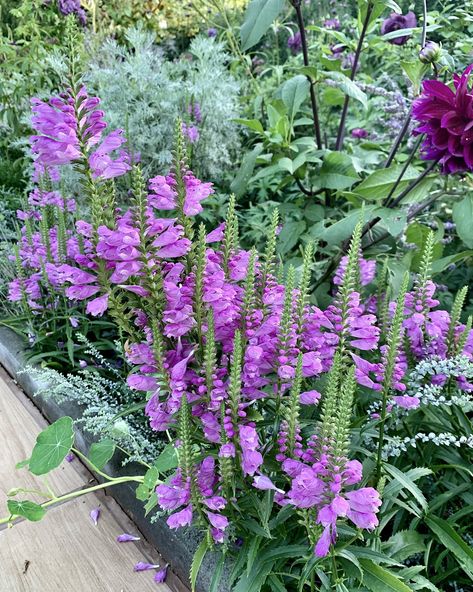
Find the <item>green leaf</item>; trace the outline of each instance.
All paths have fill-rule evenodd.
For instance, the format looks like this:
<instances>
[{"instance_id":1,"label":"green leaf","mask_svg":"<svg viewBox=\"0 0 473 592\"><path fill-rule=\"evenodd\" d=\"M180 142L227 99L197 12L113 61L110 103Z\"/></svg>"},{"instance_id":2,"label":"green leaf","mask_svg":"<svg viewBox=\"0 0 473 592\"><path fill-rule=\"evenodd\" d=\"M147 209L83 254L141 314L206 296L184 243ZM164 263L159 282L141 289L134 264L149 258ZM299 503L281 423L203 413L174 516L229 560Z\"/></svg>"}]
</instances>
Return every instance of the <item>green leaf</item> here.
<instances>
[{"instance_id":1,"label":"green leaf","mask_svg":"<svg viewBox=\"0 0 473 592\"><path fill-rule=\"evenodd\" d=\"M346 154L334 151L327 154L323 161L318 182L320 187L339 190L345 189L351 187L359 178L353 165L352 159Z\"/></svg>"},{"instance_id":2,"label":"green leaf","mask_svg":"<svg viewBox=\"0 0 473 592\"><path fill-rule=\"evenodd\" d=\"M67 416L59 419L44 430L38 436L30 459L29 466L30 472L35 475L43 475L58 467L69 452L73 444L74 439L73 424L73 419Z\"/></svg>"},{"instance_id":3,"label":"green leaf","mask_svg":"<svg viewBox=\"0 0 473 592\"><path fill-rule=\"evenodd\" d=\"M101 470L114 455L116 445L114 441L110 439L105 439L101 441L92 444L89 451L88 458L93 465L100 470Z\"/></svg>"},{"instance_id":4,"label":"green leaf","mask_svg":"<svg viewBox=\"0 0 473 592\"><path fill-rule=\"evenodd\" d=\"M241 197L245 192L249 181L253 174L257 159L263 150L263 144L257 144L252 151L246 153L242 160L240 168L230 186L231 191L235 194L236 197Z\"/></svg>"},{"instance_id":5,"label":"green leaf","mask_svg":"<svg viewBox=\"0 0 473 592\"><path fill-rule=\"evenodd\" d=\"M262 134L264 133L264 129L262 124L259 120L255 119L234 119L235 123L238 123L247 127L257 132L258 133Z\"/></svg>"},{"instance_id":6,"label":"green leaf","mask_svg":"<svg viewBox=\"0 0 473 592\"><path fill-rule=\"evenodd\" d=\"M303 221L289 221L284 224L282 229L278 237L278 245L277 249L280 254L284 255L290 251L297 243L301 235L306 229L306 223Z\"/></svg>"},{"instance_id":7,"label":"green leaf","mask_svg":"<svg viewBox=\"0 0 473 592\"><path fill-rule=\"evenodd\" d=\"M473 256L473 250L467 250L448 256L444 257L433 262L432 267L432 275L434 275L442 272L449 266L465 259L469 258Z\"/></svg>"},{"instance_id":8,"label":"green leaf","mask_svg":"<svg viewBox=\"0 0 473 592\"><path fill-rule=\"evenodd\" d=\"M424 511L427 511L428 507L427 501L423 494L417 485L409 478L408 474L401 471L392 465L385 463L384 467L389 474L393 477L398 484L400 484L403 489L407 489L413 496L416 500L420 504ZM388 489L389 483L385 490L385 494L387 497L389 490Z\"/></svg>"},{"instance_id":9,"label":"green leaf","mask_svg":"<svg viewBox=\"0 0 473 592\"><path fill-rule=\"evenodd\" d=\"M244 16L244 20L240 30L241 47L242 51L246 51L257 44L283 9L285 3L284 0L252 0L248 6Z\"/></svg>"},{"instance_id":10,"label":"green leaf","mask_svg":"<svg viewBox=\"0 0 473 592\"><path fill-rule=\"evenodd\" d=\"M291 121L293 120L300 107L308 95L310 83L304 75L298 75L288 80L282 85L281 92L281 97L287 108L288 116Z\"/></svg>"},{"instance_id":11,"label":"green leaf","mask_svg":"<svg viewBox=\"0 0 473 592\"><path fill-rule=\"evenodd\" d=\"M367 588L373 592L412 592L410 587L390 572L368 559L360 559L359 561L363 569L363 583Z\"/></svg>"},{"instance_id":12,"label":"green leaf","mask_svg":"<svg viewBox=\"0 0 473 592\"><path fill-rule=\"evenodd\" d=\"M337 87L346 95L358 101L362 104L365 109L367 108L367 95L357 86L355 82L351 80L347 76L340 72L324 72L325 77L329 78L337 82Z\"/></svg>"},{"instance_id":13,"label":"green leaf","mask_svg":"<svg viewBox=\"0 0 473 592\"><path fill-rule=\"evenodd\" d=\"M354 190L358 194L368 200L382 200L387 197L402 170L402 165L395 165L387 168L376 170L363 180ZM413 167L409 166L404 174L402 179L394 195L404 189L408 182L418 178L419 172Z\"/></svg>"},{"instance_id":14,"label":"green leaf","mask_svg":"<svg viewBox=\"0 0 473 592\"><path fill-rule=\"evenodd\" d=\"M456 230L458 235L466 246L471 249L473 246L473 195L468 195L459 202L456 202L453 206L452 214L453 220L456 225Z\"/></svg>"},{"instance_id":15,"label":"green leaf","mask_svg":"<svg viewBox=\"0 0 473 592\"><path fill-rule=\"evenodd\" d=\"M390 556L399 561L402 562L409 557L417 553L423 553L425 550L424 536L416 531L410 530L405 530L403 531L399 531L388 540L384 545L388 547Z\"/></svg>"},{"instance_id":16,"label":"green leaf","mask_svg":"<svg viewBox=\"0 0 473 592\"><path fill-rule=\"evenodd\" d=\"M406 213L401 211L397 209L385 208L380 208L375 212L381 219L379 223L379 226L383 227L391 236L396 237L403 232L407 222L407 217Z\"/></svg>"},{"instance_id":17,"label":"green leaf","mask_svg":"<svg viewBox=\"0 0 473 592\"><path fill-rule=\"evenodd\" d=\"M406 75L413 84L413 88L415 95L419 91L421 82L428 69L427 65L422 63L419 59L412 61L401 61L401 66Z\"/></svg>"},{"instance_id":18,"label":"green leaf","mask_svg":"<svg viewBox=\"0 0 473 592\"><path fill-rule=\"evenodd\" d=\"M41 506L31 501L26 500L22 501L12 500L8 500L7 504L10 514L15 515L21 516L25 518L30 521L36 522L41 520L44 516L46 514L46 510Z\"/></svg>"},{"instance_id":19,"label":"green leaf","mask_svg":"<svg viewBox=\"0 0 473 592\"><path fill-rule=\"evenodd\" d=\"M178 459L175 447L172 443L168 443L160 454L154 464L154 467L161 473L168 471L177 467L178 465Z\"/></svg>"},{"instance_id":20,"label":"green leaf","mask_svg":"<svg viewBox=\"0 0 473 592\"><path fill-rule=\"evenodd\" d=\"M191 588L192 592L195 592L197 579L200 568L208 549L208 543L206 538L204 538L199 546L196 551L193 558L191 566L190 573Z\"/></svg>"},{"instance_id":21,"label":"green leaf","mask_svg":"<svg viewBox=\"0 0 473 592\"><path fill-rule=\"evenodd\" d=\"M354 210L343 218L335 223L325 228L320 234L318 238L325 241L330 245L340 245L341 243L352 235L355 227L360 218L360 210ZM365 222L369 222L373 216L374 208L373 206L364 207L365 218Z\"/></svg>"},{"instance_id":22,"label":"green leaf","mask_svg":"<svg viewBox=\"0 0 473 592\"><path fill-rule=\"evenodd\" d=\"M221 579L225 562L225 554L222 552L218 562L213 575L209 590L209 592L219 592L219 586Z\"/></svg>"},{"instance_id":23,"label":"green leaf","mask_svg":"<svg viewBox=\"0 0 473 592\"><path fill-rule=\"evenodd\" d=\"M448 522L436 516L428 516L425 520L428 527L433 531L440 541L448 550L452 552L455 558L468 576L473 579L473 550L457 533Z\"/></svg>"}]
</instances>

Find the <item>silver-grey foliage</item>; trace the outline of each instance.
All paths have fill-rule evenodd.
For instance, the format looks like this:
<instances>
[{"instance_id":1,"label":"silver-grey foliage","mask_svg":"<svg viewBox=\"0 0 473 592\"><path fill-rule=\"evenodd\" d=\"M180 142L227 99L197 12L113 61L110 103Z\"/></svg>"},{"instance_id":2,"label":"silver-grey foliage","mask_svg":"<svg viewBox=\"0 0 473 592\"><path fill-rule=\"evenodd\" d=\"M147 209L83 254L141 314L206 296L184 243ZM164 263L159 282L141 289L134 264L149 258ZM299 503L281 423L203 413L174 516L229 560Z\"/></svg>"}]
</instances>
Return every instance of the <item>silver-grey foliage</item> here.
<instances>
[{"instance_id":1,"label":"silver-grey foliage","mask_svg":"<svg viewBox=\"0 0 473 592\"><path fill-rule=\"evenodd\" d=\"M223 171L233 164L239 145L239 136L236 125L232 120L238 116L238 104L239 84L228 71L226 54L223 45L215 40L199 36L192 41L188 54L175 61L167 60L159 47L154 44L154 35L137 28L132 28L126 33L127 46L121 45L112 39L108 39L97 52L90 65L90 70L86 77L86 83L101 99L106 118L111 128L125 128L133 151L141 153L141 161L148 175L164 174L163 167L170 164L176 121L177 117L188 118L188 106L193 102L199 103L203 120L198 126L200 138L192 147L192 165L195 173L208 180L221 179Z\"/></svg>"}]
</instances>

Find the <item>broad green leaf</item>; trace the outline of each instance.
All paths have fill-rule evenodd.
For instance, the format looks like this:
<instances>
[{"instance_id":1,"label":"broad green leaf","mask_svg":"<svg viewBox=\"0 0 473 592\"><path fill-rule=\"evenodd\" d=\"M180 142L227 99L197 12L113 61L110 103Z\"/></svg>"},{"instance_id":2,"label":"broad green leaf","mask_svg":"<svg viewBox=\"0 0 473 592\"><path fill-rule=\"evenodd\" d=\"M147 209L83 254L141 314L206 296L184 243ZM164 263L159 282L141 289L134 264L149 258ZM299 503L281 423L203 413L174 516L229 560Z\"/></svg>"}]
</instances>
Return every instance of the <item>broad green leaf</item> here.
<instances>
[{"instance_id":1,"label":"broad green leaf","mask_svg":"<svg viewBox=\"0 0 473 592\"><path fill-rule=\"evenodd\" d=\"M467 575L473 579L473 550L457 533L448 522L436 516L428 516L425 520L428 527L433 531L440 541L453 555Z\"/></svg>"},{"instance_id":2,"label":"broad green leaf","mask_svg":"<svg viewBox=\"0 0 473 592\"><path fill-rule=\"evenodd\" d=\"M399 210L400 209L380 208L375 212L381 219L379 223L379 226L384 228L391 236L396 237L403 232L407 222L407 217L406 213Z\"/></svg>"},{"instance_id":3,"label":"broad green leaf","mask_svg":"<svg viewBox=\"0 0 473 592\"><path fill-rule=\"evenodd\" d=\"M362 104L365 109L367 108L367 97L365 93L360 89L354 81L350 80L350 78L340 72L324 72L325 77L329 78L337 82L337 87L346 95L358 101Z\"/></svg>"},{"instance_id":4,"label":"broad green leaf","mask_svg":"<svg viewBox=\"0 0 473 592\"><path fill-rule=\"evenodd\" d=\"M244 20L240 30L241 47L242 51L246 51L257 44L283 9L285 3L284 0L252 0L248 6L244 16Z\"/></svg>"},{"instance_id":5,"label":"broad green leaf","mask_svg":"<svg viewBox=\"0 0 473 592\"><path fill-rule=\"evenodd\" d=\"M169 442L160 454L154 464L154 467L161 473L168 471L177 467L178 465L178 460L176 450L173 444Z\"/></svg>"},{"instance_id":6,"label":"broad green leaf","mask_svg":"<svg viewBox=\"0 0 473 592\"><path fill-rule=\"evenodd\" d=\"M354 190L358 194L368 200L381 200L386 198L397 180L402 169L402 165L395 165L387 168L376 170L363 180ZM415 179L419 176L419 172L413 167L409 166L404 174L397 191L404 189L407 183Z\"/></svg>"},{"instance_id":7,"label":"broad green leaf","mask_svg":"<svg viewBox=\"0 0 473 592\"><path fill-rule=\"evenodd\" d=\"M88 458L93 465L100 470L101 470L114 455L116 445L114 441L110 439L105 439L101 441L92 444L89 451Z\"/></svg>"},{"instance_id":8,"label":"broad green leaf","mask_svg":"<svg viewBox=\"0 0 473 592\"><path fill-rule=\"evenodd\" d=\"M349 188L359 179L350 156L343 153L334 151L327 154L324 158L319 177L317 181L319 186L325 188L340 190Z\"/></svg>"},{"instance_id":9,"label":"broad green leaf","mask_svg":"<svg viewBox=\"0 0 473 592\"><path fill-rule=\"evenodd\" d=\"M424 64L418 59L413 61L401 61L401 66L403 70L413 85L413 90L416 95L419 91L421 82L428 69L428 65Z\"/></svg>"},{"instance_id":10,"label":"broad green leaf","mask_svg":"<svg viewBox=\"0 0 473 592\"><path fill-rule=\"evenodd\" d=\"M208 543L205 537L195 552L192 562L190 572L190 576L191 586L192 592L195 592L198 574L204 558L207 552L208 548Z\"/></svg>"},{"instance_id":11,"label":"broad green leaf","mask_svg":"<svg viewBox=\"0 0 473 592\"><path fill-rule=\"evenodd\" d=\"M264 129L262 124L259 120L255 119L234 119L235 123L238 123L247 127L261 134L265 133L264 132Z\"/></svg>"},{"instance_id":12,"label":"broad green leaf","mask_svg":"<svg viewBox=\"0 0 473 592\"><path fill-rule=\"evenodd\" d=\"M453 220L456 225L456 230L458 235L466 246L471 249L473 246L473 196L467 194L460 202L456 202L453 206L452 214Z\"/></svg>"},{"instance_id":13,"label":"broad green leaf","mask_svg":"<svg viewBox=\"0 0 473 592\"><path fill-rule=\"evenodd\" d=\"M463 251L454 255L447 256L437 260L433 262L432 267L432 275L434 275L442 272L448 267L453 264L457 263L473 256L473 250L469 250L467 251Z\"/></svg>"},{"instance_id":14,"label":"broad green leaf","mask_svg":"<svg viewBox=\"0 0 473 592\"><path fill-rule=\"evenodd\" d=\"M25 518L30 521L39 521L43 518L47 511L41 506L31 501L26 500L22 501L12 500L8 500L7 504L10 514L15 515L21 516Z\"/></svg>"},{"instance_id":15,"label":"broad green leaf","mask_svg":"<svg viewBox=\"0 0 473 592\"><path fill-rule=\"evenodd\" d=\"M287 108L288 116L291 121L293 120L300 107L308 95L310 83L304 75L298 75L284 82L281 88L281 97Z\"/></svg>"},{"instance_id":16,"label":"broad green leaf","mask_svg":"<svg viewBox=\"0 0 473 592\"><path fill-rule=\"evenodd\" d=\"M351 236L356 225L360 218L360 210L355 210L340 220L324 229L316 238L326 241L330 245L340 245L345 240ZM365 217L365 222L369 222L373 216L375 208L372 206L364 207Z\"/></svg>"},{"instance_id":17,"label":"broad green leaf","mask_svg":"<svg viewBox=\"0 0 473 592\"><path fill-rule=\"evenodd\" d=\"M416 501L420 504L425 512L428 508L428 504L426 499L423 494L419 488L409 477L407 473L401 471L392 465L385 463L384 467L389 474L393 477L397 483L401 485L402 489L406 489L412 494ZM388 496L388 489L389 483L385 490L384 495Z\"/></svg>"},{"instance_id":18,"label":"broad green leaf","mask_svg":"<svg viewBox=\"0 0 473 592\"><path fill-rule=\"evenodd\" d=\"M69 452L73 444L74 439L73 424L73 419L67 416L59 419L44 430L38 436L29 463L29 471L35 475L43 475L58 467Z\"/></svg>"},{"instance_id":19,"label":"broad green leaf","mask_svg":"<svg viewBox=\"0 0 473 592\"><path fill-rule=\"evenodd\" d=\"M411 588L389 571L367 559L360 559L359 561L363 569L363 583L367 588L373 592L412 592Z\"/></svg>"},{"instance_id":20,"label":"broad green leaf","mask_svg":"<svg viewBox=\"0 0 473 592\"><path fill-rule=\"evenodd\" d=\"M306 229L306 223L303 221L290 221L285 223L278 237L278 242L277 249L280 254L284 255L290 251L298 242L300 237Z\"/></svg>"},{"instance_id":21,"label":"broad green leaf","mask_svg":"<svg viewBox=\"0 0 473 592\"><path fill-rule=\"evenodd\" d=\"M240 168L230 186L231 191L238 197L241 197L245 192L249 181L253 174L257 159L263 150L263 144L257 144L252 151L246 153L242 160Z\"/></svg>"}]
</instances>

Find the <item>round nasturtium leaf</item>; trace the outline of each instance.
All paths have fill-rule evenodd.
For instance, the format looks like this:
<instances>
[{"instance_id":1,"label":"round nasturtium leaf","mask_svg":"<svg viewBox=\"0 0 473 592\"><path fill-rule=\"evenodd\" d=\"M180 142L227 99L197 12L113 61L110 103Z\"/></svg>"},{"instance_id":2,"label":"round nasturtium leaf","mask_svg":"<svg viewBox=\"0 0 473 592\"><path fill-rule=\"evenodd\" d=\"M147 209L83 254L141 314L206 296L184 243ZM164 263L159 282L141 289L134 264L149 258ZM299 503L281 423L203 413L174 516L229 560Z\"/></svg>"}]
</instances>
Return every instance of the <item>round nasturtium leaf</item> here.
<instances>
[{"instance_id":1,"label":"round nasturtium leaf","mask_svg":"<svg viewBox=\"0 0 473 592\"><path fill-rule=\"evenodd\" d=\"M39 521L45 516L46 510L40 505L28 500L21 501L13 500L8 500L7 504L10 514L15 515L21 516L31 521Z\"/></svg>"},{"instance_id":2,"label":"round nasturtium leaf","mask_svg":"<svg viewBox=\"0 0 473 592\"><path fill-rule=\"evenodd\" d=\"M32 474L37 475L43 475L58 467L62 462L71 449L74 440L73 423L72 418L66 416L59 419L44 430L38 436L29 463L29 469Z\"/></svg>"}]
</instances>

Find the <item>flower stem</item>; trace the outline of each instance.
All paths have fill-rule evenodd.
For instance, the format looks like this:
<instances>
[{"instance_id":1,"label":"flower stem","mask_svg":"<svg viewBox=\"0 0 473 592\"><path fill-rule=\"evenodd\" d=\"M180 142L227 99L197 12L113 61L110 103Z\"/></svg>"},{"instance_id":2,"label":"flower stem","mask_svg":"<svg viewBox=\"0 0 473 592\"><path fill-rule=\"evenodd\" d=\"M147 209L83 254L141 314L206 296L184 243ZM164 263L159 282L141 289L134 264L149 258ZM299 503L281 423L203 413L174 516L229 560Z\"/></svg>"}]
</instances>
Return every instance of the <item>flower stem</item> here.
<instances>
[{"instance_id":1,"label":"flower stem","mask_svg":"<svg viewBox=\"0 0 473 592\"><path fill-rule=\"evenodd\" d=\"M291 0L291 3L295 9L297 21L301 37L301 42L304 66L309 67L309 59L306 34L300 0ZM318 112L317 101L315 93L314 82L310 76L308 76L310 87L310 96L313 118L315 135L317 146L320 151L323 148L319 117Z\"/></svg>"},{"instance_id":2,"label":"flower stem","mask_svg":"<svg viewBox=\"0 0 473 592\"><path fill-rule=\"evenodd\" d=\"M356 50L353 64L350 76L350 80L354 80L358 66L359 61L362 50L363 44L369 24L374 5L370 0L367 6L366 14ZM350 97L346 94L343 107L336 141L335 150L340 150L343 146L346 117L347 115Z\"/></svg>"},{"instance_id":3,"label":"flower stem","mask_svg":"<svg viewBox=\"0 0 473 592\"><path fill-rule=\"evenodd\" d=\"M87 488L74 491L69 493L55 498L41 505L44 508L72 499L112 486L130 482L143 483L144 477L136 476L122 476L124 477L113 478L109 481ZM16 522L22 516L16 515L12 515L6 518L0 519L0 525L3 524Z\"/></svg>"}]
</instances>

